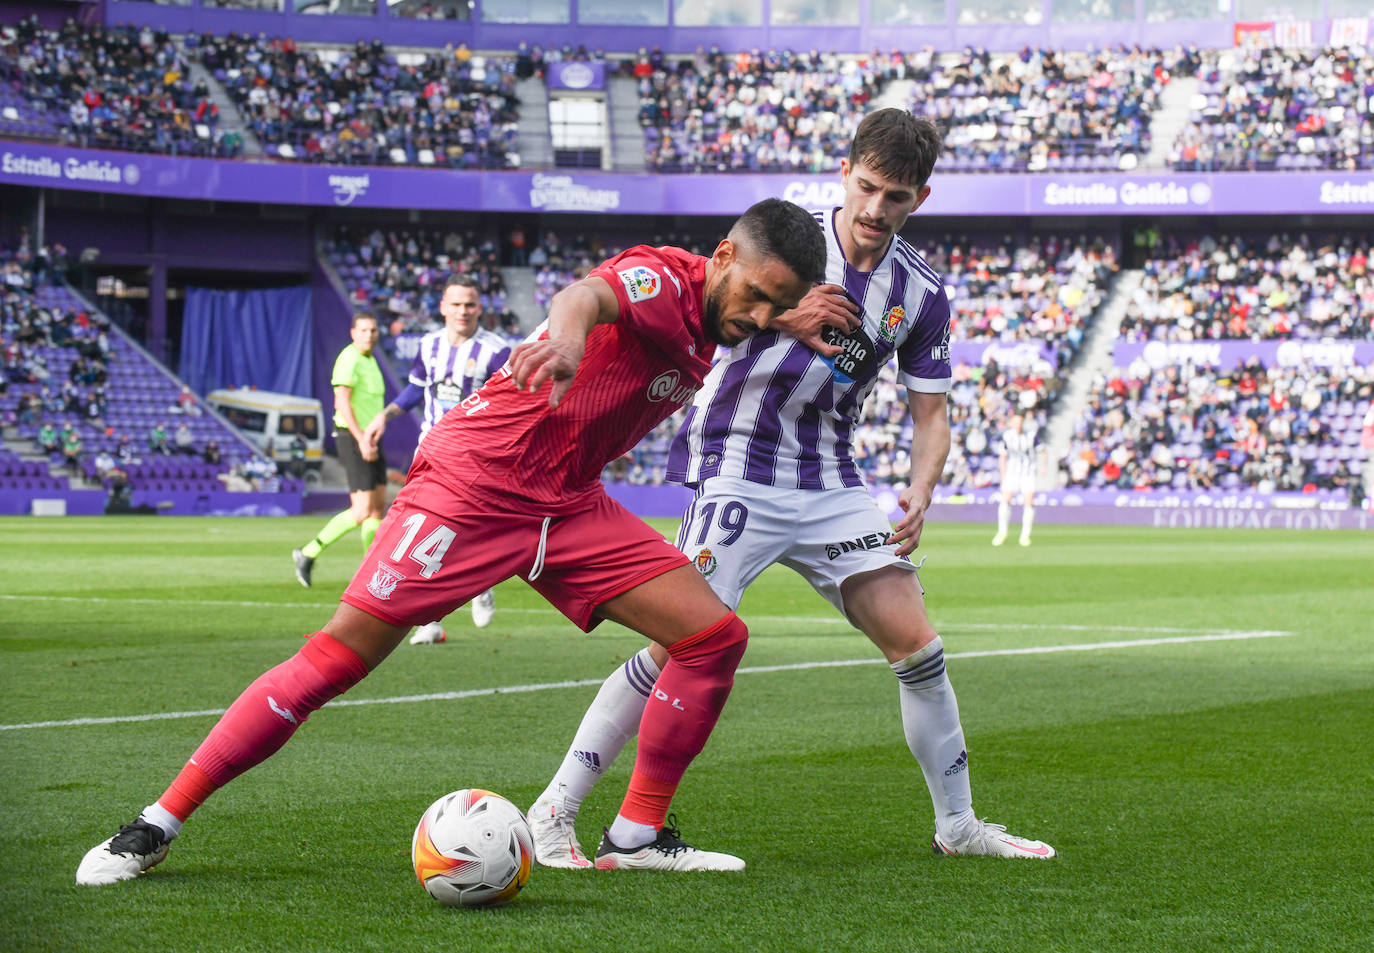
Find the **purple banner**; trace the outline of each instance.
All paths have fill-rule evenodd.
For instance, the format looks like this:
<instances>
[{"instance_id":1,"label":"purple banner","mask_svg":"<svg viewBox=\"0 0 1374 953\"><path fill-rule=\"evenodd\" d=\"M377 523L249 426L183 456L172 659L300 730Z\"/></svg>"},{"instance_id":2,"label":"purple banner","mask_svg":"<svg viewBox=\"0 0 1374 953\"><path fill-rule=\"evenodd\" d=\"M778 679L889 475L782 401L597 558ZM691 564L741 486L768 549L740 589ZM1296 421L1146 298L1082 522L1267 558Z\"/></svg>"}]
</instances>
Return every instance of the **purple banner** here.
<instances>
[{"instance_id":1,"label":"purple banner","mask_svg":"<svg viewBox=\"0 0 1374 953\"><path fill-rule=\"evenodd\" d=\"M1333 340L1320 341L1268 340L1219 340L1215 341L1117 343L1112 351L1115 367L1125 368L1141 357L1153 368L1187 363L1228 369L1257 358L1264 367L1278 366L1285 367L1308 365L1327 368L1374 365L1374 342Z\"/></svg>"},{"instance_id":2,"label":"purple banner","mask_svg":"<svg viewBox=\"0 0 1374 953\"><path fill-rule=\"evenodd\" d=\"M810 208L841 203L839 175L716 175L704 189L702 176L587 172L453 171L418 168L345 166L189 158L77 149L0 140L0 183L171 198L297 205L515 212L734 215L762 198L779 196ZM956 216L1117 215L1138 212L1166 214L1333 214L1374 211L1374 173L1234 173L1162 175L942 175L936 171L925 213Z\"/></svg>"},{"instance_id":3,"label":"purple banner","mask_svg":"<svg viewBox=\"0 0 1374 953\"><path fill-rule=\"evenodd\" d=\"M606 64L602 62L560 61L549 65L547 75L547 85L550 90L567 90L576 91L604 89L606 80Z\"/></svg>"},{"instance_id":4,"label":"purple banner","mask_svg":"<svg viewBox=\"0 0 1374 953\"><path fill-rule=\"evenodd\" d=\"M1003 367L1025 368L1038 360L1047 361L1052 368L1056 366L1056 348L1041 340L1030 340L1006 342L995 340L985 341L957 341L950 344L951 364L955 366L962 363L974 366L981 366L993 360Z\"/></svg>"},{"instance_id":5,"label":"purple banner","mask_svg":"<svg viewBox=\"0 0 1374 953\"><path fill-rule=\"evenodd\" d=\"M1195 529L1374 530L1374 513L1366 511L1218 509L1199 506L1124 509L1098 505L1085 505L1073 508L1037 509L1036 522L1038 526L1047 524L1141 526L1172 529ZM928 509L927 526L943 522L986 523L990 532L997 520L997 506L994 502L965 505L935 504Z\"/></svg>"},{"instance_id":6,"label":"purple banner","mask_svg":"<svg viewBox=\"0 0 1374 953\"><path fill-rule=\"evenodd\" d=\"M134 509L143 506L151 507L159 515L216 516L280 516L299 515L302 511L302 496L292 493L233 492L221 491L207 493L134 489L129 503ZM0 496L0 515L30 515L35 500L61 500L67 515L99 515L105 512L108 495L104 490L65 490L7 489Z\"/></svg>"}]
</instances>

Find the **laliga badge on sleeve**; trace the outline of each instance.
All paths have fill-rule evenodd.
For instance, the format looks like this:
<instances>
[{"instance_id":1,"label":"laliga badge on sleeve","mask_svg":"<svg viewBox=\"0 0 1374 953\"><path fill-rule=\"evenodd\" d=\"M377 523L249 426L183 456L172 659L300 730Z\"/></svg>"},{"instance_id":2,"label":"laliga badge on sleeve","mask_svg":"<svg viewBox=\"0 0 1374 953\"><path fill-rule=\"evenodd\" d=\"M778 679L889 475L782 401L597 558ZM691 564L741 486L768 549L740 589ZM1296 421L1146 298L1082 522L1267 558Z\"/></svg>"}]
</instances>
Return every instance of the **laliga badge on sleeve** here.
<instances>
[{"instance_id":1,"label":"laliga badge on sleeve","mask_svg":"<svg viewBox=\"0 0 1374 953\"><path fill-rule=\"evenodd\" d=\"M636 303L654 298L659 294L662 283L660 276L652 269L646 266L642 265L620 271L617 273L625 287L628 298L631 303Z\"/></svg>"}]
</instances>

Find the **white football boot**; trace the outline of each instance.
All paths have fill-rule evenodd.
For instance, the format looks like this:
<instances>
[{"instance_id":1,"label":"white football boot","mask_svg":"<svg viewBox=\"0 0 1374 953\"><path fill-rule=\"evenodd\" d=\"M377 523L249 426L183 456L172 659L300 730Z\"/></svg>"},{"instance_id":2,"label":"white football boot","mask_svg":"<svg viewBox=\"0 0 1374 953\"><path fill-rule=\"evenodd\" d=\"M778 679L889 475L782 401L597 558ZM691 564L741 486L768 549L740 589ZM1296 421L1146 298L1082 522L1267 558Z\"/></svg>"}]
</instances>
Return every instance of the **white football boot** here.
<instances>
[{"instance_id":1,"label":"white football boot","mask_svg":"<svg viewBox=\"0 0 1374 953\"><path fill-rule=\"evenodd\" d=\"M439 622L431 622L417 628L408 642L413 645L445 643L447 637L445 631Z\"/></svg>"},{"instance_id":2,"label":"white football boot","mask_svg":"<svg viewBox=\"0 0 1374 953\"><path fill-rule=\"evenodd\" d=\"M1006 531L999 531L992 540L992 545L995 547L1000 547L1005 543L1007 536Z\"/></svg>"},{"instance_id":3,"label":"white football boot","mask_svg":"<svg viewBox=\"0 0 1374 953\"><path fill-rule=\"evenodd\" d=\"M609 839L609 832L604 832L594 863L597 870L619 870L623 869L679 871L742 871L746 863L740 858L728 854L701 850L682 841L679 830L674 826L676 818L670 815L668 822L659 832L654 842L635 848L622 850Z\"/></svg>"},{"instance_id":4,"label":"white football boot","mask_svg":"<svg viewBox=\"0 0 1374 953\"><path fill-rule=\"evenodd\" d=\"M586 856L578 840L574 826L576 815L566 810L564 806L554 799L540 798L528 811L527 818L533 837L536 861L543 866L566 869L587 869L592 867L592 863Z\"/></svg>"},{"instance_id":5,"label":"white football boot","mask_svg":"<svg viewBox=\"0 0 1374 953\"><path fill-rule=\"evenodd\" d=\"M479 628L485 628L492 622L495 611L495 602L492 590L488 590L472 599L471 608L474 625Z\"/></svg>"},{"instance_id":6,"label":"white football boot","mask_svg":"<svg viewBox=\"0 0 1374 953\"><path fill-rule=\"evenodd\" d=\"M933 852L939 855L993 856L1008 858L1047 859L1056 856L1055 849L1040 841L1027 839L1007 833L1005 826L978 820L968 836L957 842L946 840L936 833L932 842Z\"/></svg>"},{"instance_id":7,"label":"white football boot","mask_svg":"<svg viewBox=\"0 0 1374 953\"><path fill-rule=\"evenodd\" d=\"M163 860L168 852L168 841L164 831L158 826L138 819L120 828L117 834L88 851L80 862L74 881L79 885L106 885L135 878Z\"/></svg>"}]
</instances>

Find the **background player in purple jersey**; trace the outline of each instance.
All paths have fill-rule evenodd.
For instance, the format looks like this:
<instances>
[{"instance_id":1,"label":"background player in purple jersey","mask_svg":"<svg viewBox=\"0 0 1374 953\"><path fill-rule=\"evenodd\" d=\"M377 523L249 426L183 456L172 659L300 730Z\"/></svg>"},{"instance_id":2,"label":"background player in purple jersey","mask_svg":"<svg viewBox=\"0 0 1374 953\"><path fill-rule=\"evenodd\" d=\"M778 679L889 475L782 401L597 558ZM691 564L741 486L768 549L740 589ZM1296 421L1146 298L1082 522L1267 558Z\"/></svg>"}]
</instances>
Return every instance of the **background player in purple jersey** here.
<instances>
[{"instance_id":1,"label":"background player in purple jersey","mask_svg":"<svg viewBox=\"0 0 1374 953\"><path fill-rule=\"evenodd\" d=\"M935 810L935 853L1051 858L1054 849L978 819L972 810L968 756L954 693L945 670L942 640L928 619L921 587L908 557L918 546L927 510L951 444L946 399L951 379L948 350L949 307L941 279L896 232L932 191L926 183L941 147L935 125L899 109L882 109L863 119L841 168L845 205L815 214L827 236L827 280L771 328L726 357L710 373L672 447L668 477L697 488L677 540L725 604L736 607L746 587L776 561L796 570L881 649L897 678L905 738L924 775ZM581 724L561 767L529 812L538 860L548 866L587 867L573 825L582 800L631 736L666 655L646 648L607 679ZM914 421L909 485L898 497L903 514L894 531L871 497L851 456L850 434L881 367L895 357Z\"/></svg>"},{"instance_id":2,"label":"background player in purple jersey","mask_svg":"<svg viewBox=\"0 0 1374 953\"><path fill-rule=\"evenodd\" d=\"M992 546L1001 546L1007 538L1011 506L1019 494L1023 507L1022 526L1018 544L1024 547L1030 545L1038 474L1043 464L1044 449L1037 445L1038 430L1033 423L1027 423L1023 414L1013 414L1009 419L998 448L999 467L1001 478L998 509L998 529L992 541Z\"/></svg>"},{"instance_id":3,"label":"background player in purple jersey","mask_svg":"<svg viewBox=\"0 0 1374 953\"><path fill-rule=\"evenodd\" d=\"M445 327L423 335L409 373L408 385L364 430L364 444L376 451L389 421L423 403L421 441L444 414L477 389L507 361L511 347L502 337L481 327L482 308L480 287L474 279L464 275L451 275L445 284L439 306ZM491 624L495 611L494 593L488 590L472 599L471 608L474 623L479 629ZM413 645L443 642L446 636L439 620L418 628L410 640Z\"/></svg>"}]
</instances>

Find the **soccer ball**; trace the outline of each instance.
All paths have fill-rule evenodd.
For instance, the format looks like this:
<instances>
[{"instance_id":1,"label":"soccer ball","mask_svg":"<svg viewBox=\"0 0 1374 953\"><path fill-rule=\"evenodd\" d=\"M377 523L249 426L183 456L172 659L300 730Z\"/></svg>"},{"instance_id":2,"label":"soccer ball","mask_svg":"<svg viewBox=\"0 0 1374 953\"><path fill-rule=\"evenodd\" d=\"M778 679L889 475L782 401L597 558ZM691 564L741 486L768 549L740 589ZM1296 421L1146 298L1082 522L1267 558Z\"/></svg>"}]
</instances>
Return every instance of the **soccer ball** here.
<instances>
[{"instance_id":1,"label":"soccer ball","mask_svg":"<svg viewBox=\"0 0 1374 953\"><path fill-rule=\"evenodd\" d=\"M533 856L532 834L524 815L512 802L485 789L464 789L442 796L426 810L415 831L412 844L412 862L418 879L429 894L446 906L498 906L511 900L528 882Z\"/></svg>"}]
</instances>

